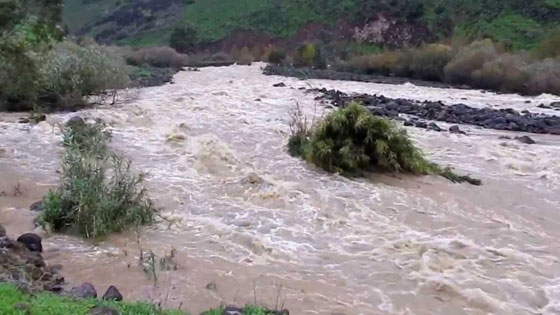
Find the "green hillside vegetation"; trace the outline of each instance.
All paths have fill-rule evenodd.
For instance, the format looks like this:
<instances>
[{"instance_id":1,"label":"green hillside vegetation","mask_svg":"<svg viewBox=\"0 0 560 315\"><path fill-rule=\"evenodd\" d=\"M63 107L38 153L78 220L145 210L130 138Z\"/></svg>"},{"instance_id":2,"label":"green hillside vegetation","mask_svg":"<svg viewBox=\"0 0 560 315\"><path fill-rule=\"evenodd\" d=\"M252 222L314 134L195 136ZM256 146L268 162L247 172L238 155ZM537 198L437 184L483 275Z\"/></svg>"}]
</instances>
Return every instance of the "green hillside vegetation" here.
<instances>
[{"instance_id":1,"label":"green hillside vegetation","mask_svg":"<svg viewBox=\"0 0 560 315\"><path fill-rule=\"evenodd\" d=\"M168 39L174 27L190 23L197 29L201 42L210 42L222 39L237 29L251 30L259 33L283 37L292 37L302 28L313 21L333 26L342 19L353 25L360 25L380 12L390 15L400 21L425 23L438 40L459 34L474 39L485 37L504 42L516 49L530 49L548 30L557 26L560 20L560 2L556 0L537 0L533 1L511 0L379 0L287 0L283 1L265 0L240 0L236 1L202 0L187 1L183 0L165 0L169 5L148 6L142 9L143 16L159 17L162 13L157 10L171 10L174 4L182 8L182 13L172 13L174 18L145 25L142 17L128 35L124 34L119 36L122 43L142 45L150 45L161 44ZM133 18L138 0L121 1L115 0L66 0L65 20L72 31L81 30L81 34L98 35L105 30L110 35L110 30L121 31L122 27L114 25L114 21L101 22L102 18L120 10L114 17Z\"/></svg>"}]
</instances>

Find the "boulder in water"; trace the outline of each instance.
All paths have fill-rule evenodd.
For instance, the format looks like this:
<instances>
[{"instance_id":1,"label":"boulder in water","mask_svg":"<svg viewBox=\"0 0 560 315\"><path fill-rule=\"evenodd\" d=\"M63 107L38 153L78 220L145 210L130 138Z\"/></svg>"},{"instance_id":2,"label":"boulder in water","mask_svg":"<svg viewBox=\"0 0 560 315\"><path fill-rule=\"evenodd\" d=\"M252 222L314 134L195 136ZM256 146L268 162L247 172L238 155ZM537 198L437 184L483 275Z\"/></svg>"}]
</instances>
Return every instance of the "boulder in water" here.
<instances>
[{"instance_id":1,"label":"boulder in water","mask_svg":"<svg viewBox=\"0 0 560 315\"><path fill-rule=\"evenodd\" d=\"M431 130L439 132L443 131L442 130L436 123L433 122L428 125L428 129Z\"/></svg>"},{"instance_id":2,"label":"boulder in water","mask_svg":"<svg viewBox=\"0 0 560 315\"><path fill-rule=\"evenodd\" d=\"M102 297L103 300L108 300L121 301L123 300L123 296L115 286L111 285L107 290Z\"/></svg>"},{"instance_id":3,"label":"boulder in water","mask_svg":"<svg viewBox=\"0 0 560 315\"><path fill-rule=\"evenodd\" d=\"M42 251L42 241L41 237L36 234L32 233L26 233L18 237L17 241L23 244L27 247L28 250L37 252L41 253Z\"/></svg>"},{"instance_id":4,"label":"boulder in water","mask_svg":"<svg viewBox=\"0 0 560 315\"><path fill-rule=\"evenodd\" d=\"M43 201L41 200L42 201L38 201L30 205L30 210L33 211L39 212L43 211L44 207Z\"/></svg>"},{"instance_id":5,"label":"boulder in water","mask_svg":"<svg viewBox=\"0 0 560 315\"><path fill-rule=\"evenodd\" d=\"M282 82L274 84L273 83L273 87L286 87L286 84Z\"/></svg>"},{"instance_id":6,"label":"boulder in water","mask_svg":"<svg viewBox=\"0 0 560 315\"><path fill-rule=\"evenodd\" d=\"M467 134L464 131L460 130L460 129L458 125L454 125L449 128L449 132L455 134Z\"/></svg>"},{"instance_id":7,"label":"boulder in water","mask_svg":"<svg viewBox=\"0 0 560 315\"><path fill-rule=\"evenodd\" d=\"M86 124L85 123L84 119L79 116L72 116L66 123L66 127L80 125Z\"/></svg>"},{"instance_id":8,"label":"boulder in water","mask_svg":"<svg viewBox=\"0 0 560 315\"><path fill-rule=\"evenodd\" d=\"M520 136L522 137L517 137L514 139L522 143L529 144L534 144L536 143L533 139L528 136Z\"/></svg>"}]
</instances>

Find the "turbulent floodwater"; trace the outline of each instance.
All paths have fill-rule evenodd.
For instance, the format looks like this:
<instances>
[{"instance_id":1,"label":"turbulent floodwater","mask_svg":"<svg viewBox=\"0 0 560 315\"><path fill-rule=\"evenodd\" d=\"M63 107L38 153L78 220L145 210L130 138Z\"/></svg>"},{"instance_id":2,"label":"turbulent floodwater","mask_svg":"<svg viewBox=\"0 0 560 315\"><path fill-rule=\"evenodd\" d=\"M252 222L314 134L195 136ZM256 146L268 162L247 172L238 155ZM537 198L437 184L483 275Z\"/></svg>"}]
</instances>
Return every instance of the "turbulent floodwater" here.
<instances>
[{"instance_id":1,"label":"turbulent floodwater","mask_svg":"<svg viewBox=\"0 0 560 315\"><path fill-rule=\"evenodd\" d=\"M172 85L128 91L126 103L76 113L89 119L101 118L110 125L114 135L112 147L133 159L135 169L147 172L147 185L161 212L162 222L141 231L139 240L134 232L117 235L95 245L69 236L50 236L45 240L49 262L64 264L63 274L72 282L89 281L102 288L114 283L128 299L152 299L170 307L180 307L197 312L220 303L283 305L295 314L560 314L560 136L531 135L539 144L529 145L498 138L502 135L515 136L519 134L462 126L468 136L414 129L407 129L431 159L482 179L484 186L455 185L441 178L373 175L367 179L349 179L322 172L286 153L290 109L298 102L310 118L322 116L329 108L314 101L315 95L305 93L300 87L335 88L344 92L357 92L479 106L511 107L555 114L536 105L556 100L550 96L531 98L474 91L336 81L310 80L262 76L259 65L206 68L198 72L179 72ZM76 114L51 114L45 122L32 126L13 123L15 116L7 113L0 122L0 171L46 185L56 182L61 146L56 125ZM159 272L157 284L148 279L137 264L140 248L161 257L176 249L177 270ZM3 209L0 223L16 227L21 220L6 219L22 211L13 206ZM288 85L284 89L271 86L281 81Z\"/></svg>"}]
</instances>

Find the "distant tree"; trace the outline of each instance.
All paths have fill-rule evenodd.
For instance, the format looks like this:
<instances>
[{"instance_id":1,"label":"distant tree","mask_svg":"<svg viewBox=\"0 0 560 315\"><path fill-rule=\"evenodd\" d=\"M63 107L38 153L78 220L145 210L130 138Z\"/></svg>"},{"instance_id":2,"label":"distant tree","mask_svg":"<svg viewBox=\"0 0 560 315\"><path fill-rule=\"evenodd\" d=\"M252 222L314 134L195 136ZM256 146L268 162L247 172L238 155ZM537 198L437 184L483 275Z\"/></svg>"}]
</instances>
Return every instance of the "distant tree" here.
<instances>
[{"instance_id":1,"label":"distant tree","mask_svg":"<svg viewBox=\"0 0 560 315\"><path fill-rule=\"evenodd\" d=\"M169 41L169 45L177 51L183 53L190 53L194 51L196 47L198 40L198 35L196 29L191 25L185 25L187 26L179 27L175 28L172 34Z\"/></svg>"}]
</instances>

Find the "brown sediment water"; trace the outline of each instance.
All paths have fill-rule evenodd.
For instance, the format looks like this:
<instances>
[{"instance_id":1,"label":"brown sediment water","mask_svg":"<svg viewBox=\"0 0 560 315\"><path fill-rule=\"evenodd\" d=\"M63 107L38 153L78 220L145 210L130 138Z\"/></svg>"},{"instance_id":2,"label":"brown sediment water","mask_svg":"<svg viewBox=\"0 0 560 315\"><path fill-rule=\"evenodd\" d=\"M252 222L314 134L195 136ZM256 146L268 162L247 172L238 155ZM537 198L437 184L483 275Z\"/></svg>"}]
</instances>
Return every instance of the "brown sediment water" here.
<instances>
[{"instance_id":1,"label":"brown sediment water","mask_svg":"<svg viewBox=\"0 0 560 315\"><path fill-rule=\"evenodd\" d=\"M91 120L102 118L113 131L112 149L133 159L135 170L147 172L146 185L160 210L160 223L141 229L139 240L135 231L114 235L98 243L64 235L44 235L47 261L64 265L63 273L71 283L90 281L102 290L113 283L130 300L151 300L197 313L221 303L282 305L297 314L560 314L560 136L530 135L538 144L529 145L498 137L522 135L461 125L469 136L409 128L409 133L430 159L482 179L484 186L454 184L434 176L417 177L373 174L366 179L351 179L325 173L286 153L290 111L298 102L311 120L331 110L298 88L333 88L346 92L356 92L450 103L555 113L535 106L557 100L554 96L527 97L462 90L341 81L301 80L261 75L260 64L179 72L171 85L127 91L127 101L115 106L104 106L75 113L52 114L38 125L17 124L17 114L0 114L0 192L0 221L12 235L32 230L34 214L25 209L56 184L62 147L58 125L76 114ZM177 270L159 270L157 283L148 278L138 263L139 253L152 250L159 259L175 249ZM12 190L19 181L20 193L14 195ZM282 80L288 87L271 87Z\"/></svg>"}]
</instances>

